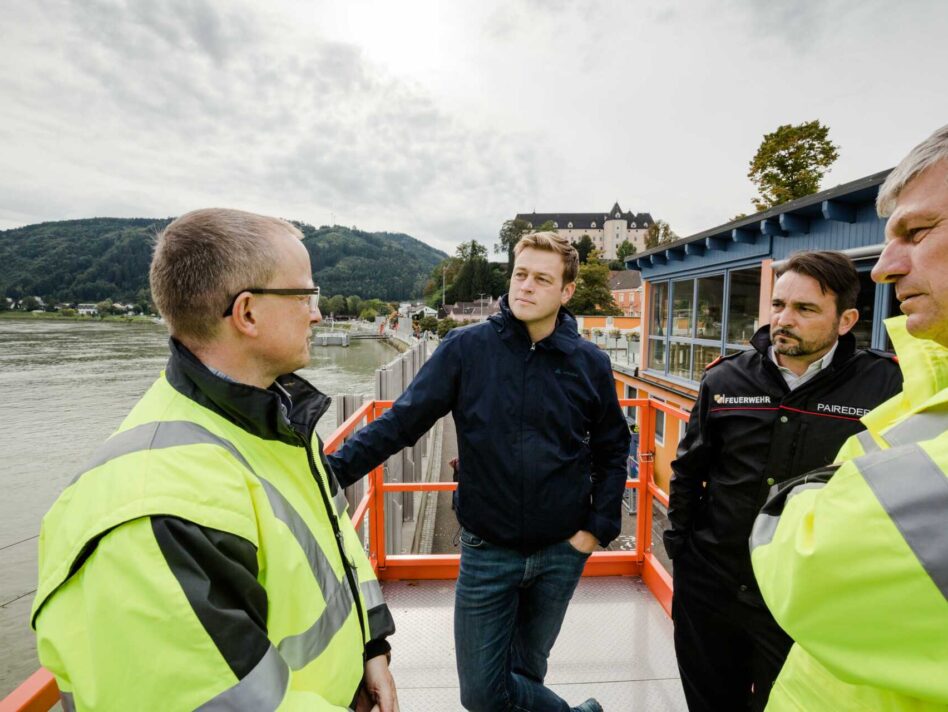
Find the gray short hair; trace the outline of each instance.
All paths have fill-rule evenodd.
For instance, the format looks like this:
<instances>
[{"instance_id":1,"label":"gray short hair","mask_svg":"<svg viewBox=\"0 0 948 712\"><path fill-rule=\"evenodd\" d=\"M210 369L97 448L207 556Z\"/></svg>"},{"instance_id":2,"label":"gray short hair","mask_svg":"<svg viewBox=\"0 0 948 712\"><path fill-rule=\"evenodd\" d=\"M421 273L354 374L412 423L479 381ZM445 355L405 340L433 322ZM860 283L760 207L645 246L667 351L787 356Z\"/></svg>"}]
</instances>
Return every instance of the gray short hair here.
<instances>
[{"instance_id":1,"label":"gray short hair","mask_svg":"<svg viewBox=\"0 0 948 712\"><path fill-rule=\"evenodd\" d=\"M899 194L910 181L927 168L942 160L948 159L948 124L937 130L930 136L912 150L889 175L879 190L876 202L878 217L888 217L894 210Z\"/></svg>"},{"instance_id":2,"label":"gray short hair","mask_svg":"<svg viewBox=\"0 0 948 712\"><path fill-rule=\"evenodd\" d=\"M245 289L267 286L277 270L278 258L273 237L283 230L301 238L301 233L292 225L279 219L231 209L204 209L187 213L173 221L158 235L150 271L150 285L153 300L173 336L203 344L214 338L223 322L222 316L234 295Z\"/></svg>"}]
</instances>

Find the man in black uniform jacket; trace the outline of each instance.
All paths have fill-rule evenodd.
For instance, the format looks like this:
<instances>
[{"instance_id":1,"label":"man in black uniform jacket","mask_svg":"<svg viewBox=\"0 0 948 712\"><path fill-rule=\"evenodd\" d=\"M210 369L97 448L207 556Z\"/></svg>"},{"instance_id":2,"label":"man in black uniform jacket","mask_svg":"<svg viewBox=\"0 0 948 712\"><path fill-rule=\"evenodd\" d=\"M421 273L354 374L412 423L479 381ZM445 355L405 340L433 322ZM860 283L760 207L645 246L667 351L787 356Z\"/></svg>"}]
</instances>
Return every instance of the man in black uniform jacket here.
<instances>
[{"instance_id":1,"label":"man in black uniform jacket","mask_svg":"<svg viewBox=\"0 0 948 712\"><path fill-rule=\"evenodd\" d=\"M764 710L773 683L793 643L766 610L752 573L748 539L756 516L772 486L832 462L846 438L864 429L858 418L901 390L902 377L891 355L856 349L851 331L857 320L858 275L850 259L836 252L798 252L776 271L770 323L752 337L750 350L720 359L708 367L672 470L669 511L671 527L664 535L666 550L674 561L674 615L676 652L683 686L690 711Z\"/></svg>"}]
</instances>

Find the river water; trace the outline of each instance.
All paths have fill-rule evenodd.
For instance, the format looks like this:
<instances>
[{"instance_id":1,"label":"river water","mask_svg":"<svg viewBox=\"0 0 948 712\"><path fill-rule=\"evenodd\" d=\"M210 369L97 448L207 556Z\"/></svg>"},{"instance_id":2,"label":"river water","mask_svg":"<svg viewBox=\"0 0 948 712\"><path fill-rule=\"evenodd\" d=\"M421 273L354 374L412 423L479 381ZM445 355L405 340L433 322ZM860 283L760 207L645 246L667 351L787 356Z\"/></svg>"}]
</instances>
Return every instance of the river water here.
<instances>
[{"instance_id":1,"label":"river water","mask_svg":"<svg viewBox=\"0 0 948 712\"><path fill-rule=\"evenodd\" d=\"M115 430L129 410L157 376L167 360L167 333L161 325L102 322L0 320L0 699L38 667L28 619L36 577L36 539L43 514L97 446ZM311 365L299 372L325 393L332 395L347 393L372 395L375 370L398 355L388 344L372 340L354 341L350 347L313 348ZM330 408L316 428L324 438L335 429L335 408Z\"/></svg>"}]
</instances>

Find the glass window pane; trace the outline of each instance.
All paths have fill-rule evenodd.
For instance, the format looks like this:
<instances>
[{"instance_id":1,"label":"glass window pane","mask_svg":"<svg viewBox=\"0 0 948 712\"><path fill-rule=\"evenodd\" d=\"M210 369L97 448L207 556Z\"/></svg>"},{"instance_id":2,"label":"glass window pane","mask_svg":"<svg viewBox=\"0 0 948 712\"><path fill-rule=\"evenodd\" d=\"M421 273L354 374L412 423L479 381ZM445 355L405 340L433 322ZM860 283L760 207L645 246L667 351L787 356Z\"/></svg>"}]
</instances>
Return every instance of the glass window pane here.
<instances>
[{"instance_id":1,"label":"glass window pane","mask_svg":"<svg viewBox=\"0 0 948 712\"><path fill-rule=\"evenodd\" d=\"M730 272L730 289L728 305L728 315L727 342L736 344L747 343L758 328L758 323L760 292L760 268L754 268Z\"/></svg>"},{"instance_id":2,"label":"glass window pane","mask_svg":"<svg viewBox=\"0 0 948 712\"><path fill-rule=\"evenodd\" d=\"M721 356L721 348L718 346L708 346L696 344L694 354L694 366L695 380L699 380L707 366L716 359Z\"/></svg>"},{"instance_id":3,"label":"glass window pane","mask_svg":"<svg viewBox=\"0 0 948 712\"><path fill-rule=\"evenodd\" d=\"M665 371L665 345L664 340L656 339L649 339L649 346L648 369L663 372Z\"/></svg>"},{"instance_id":4,"label":"glass window pane","mask_svg":"<svg viewBox=\"0 0 948 712\"><path fill-rule=\"evenodd\" d=\"M665 332L667 317L667 305L668 283L664 282L653 285L651 292L651 297L649 334L653 336L665 336Z\"/></svg>"},{"instance_id":5,"label":"glass window pane","mask_svg":"<svg viewBox=\"0 0 948 712\"><path fill-rule=\"evenodd\" d=\"M671 336L691 337L694 317L693 311L694 303L694 280L685 280L672 282L672 317Z\"/></svg>"},{"instance_id":6,"label":"glass window pane","mask_svg":"<svg viewBox=\"0 0 948 712\"><path fill-rule=\"evenodd\" d=\"M850 332L855 336L857 348L866 349L871 348L875 296L876 292L876 285L872 280L869 271L859 271L860 290L856 306L859 312L859 320Z\"/></svg>"},{"instance_id":7,"label":"glass window pane","mask_svg":"<svg viewBox=\"0 0 948 712\"><path fill-rule=\"evenodd\" d=\"M696 320L696 337L707 339L720 339L722 335L722 329L721 325L723 314L724 274L698 278L698 286Z\"/></svg>"},{"instance_id":8,"label":"glass window pane","mask_svg":"<svg viewBox=\"0 0 948 712\"><path fill-rule=\"evenodd\" d=\"M684 343L672 342L669 346L669 375L688 380L692 378L691 371L691 343Z\"/></svg>"}]
</instances>

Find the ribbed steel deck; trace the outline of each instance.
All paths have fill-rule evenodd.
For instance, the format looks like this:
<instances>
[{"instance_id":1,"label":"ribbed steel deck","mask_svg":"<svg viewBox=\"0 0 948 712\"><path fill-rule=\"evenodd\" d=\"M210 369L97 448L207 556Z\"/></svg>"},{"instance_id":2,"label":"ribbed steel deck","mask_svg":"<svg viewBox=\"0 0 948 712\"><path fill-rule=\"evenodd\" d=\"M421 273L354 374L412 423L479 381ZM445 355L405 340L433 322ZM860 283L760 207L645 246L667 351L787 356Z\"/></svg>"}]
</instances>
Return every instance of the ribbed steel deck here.
<instances>
[{"instance_id":1,"label":"ribbed steel deck","mask_svg":"<svg viewBox=\"0 0 948 712\"><path fill-rule=\"evenodd\" d=\"M672 623L640 579L634 578L584 578L577 589L551 656L547 685L574 706L589 697L597 697L606 712L679 712L687 709L679 680L673 645ZM395 618L397 633L390 639L393 647L392 671L397 684L401 709L405 712L447 712L464 709L460 706L453 640L453 611L454 581L384 582L384 595Z\"/></svg>"}]
</instances>

